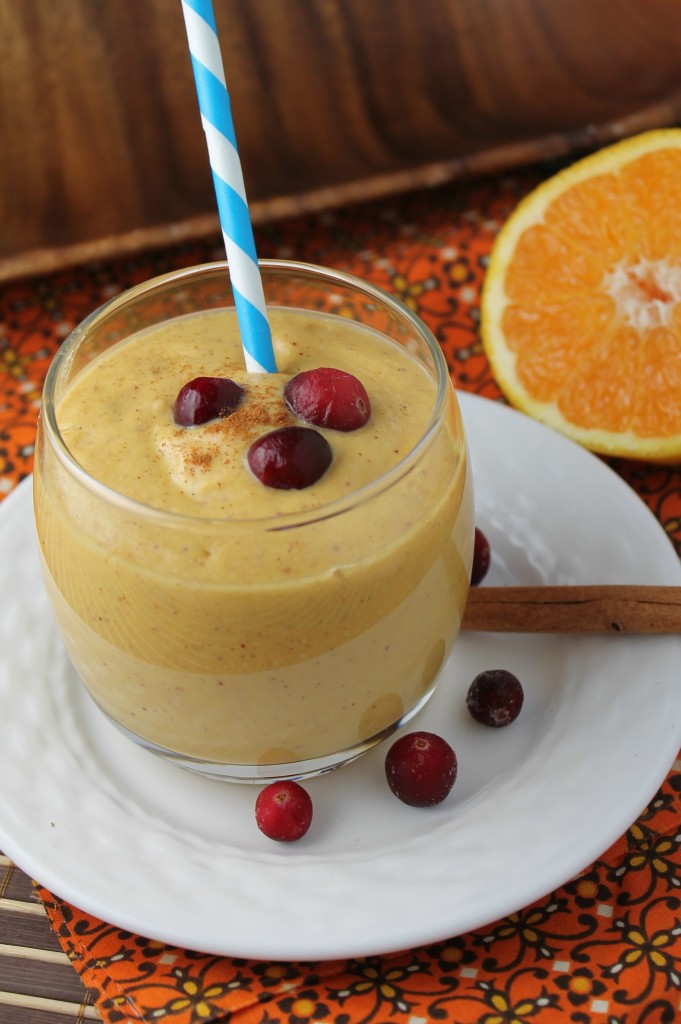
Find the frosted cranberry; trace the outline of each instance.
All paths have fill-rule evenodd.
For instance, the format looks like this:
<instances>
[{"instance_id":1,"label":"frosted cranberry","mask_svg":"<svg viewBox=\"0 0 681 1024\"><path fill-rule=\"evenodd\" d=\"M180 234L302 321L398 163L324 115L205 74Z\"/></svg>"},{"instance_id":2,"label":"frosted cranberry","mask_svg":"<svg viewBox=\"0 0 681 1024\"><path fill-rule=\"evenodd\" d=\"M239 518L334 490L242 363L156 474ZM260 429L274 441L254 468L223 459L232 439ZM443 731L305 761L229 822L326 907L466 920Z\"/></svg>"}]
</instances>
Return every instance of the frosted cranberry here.
<instances>
[{"instance_id":1,"label":"frosted cranberry","mask_svg":"<svg viewBox=\"0 0 681 1024\"><path fill-rule=\"evenodd\" d=\"M255 809L256 825L270 839L286 842L296 841L306 834L310 826L313 813L312 801L306 790L296 782L284 780L272 783L261 790L256 800Z\"/></svg>"},{"instance_id":2,"label":"frosted cranberry","mask_svg":"<svg viewBox=\"0 0 681 1024\"><path fill-rule=\"evenodd\" d=\"M497 728L503 727L514 721L520 713L524 700L523 688L517 677L510 672L502 669L485 670L477 675L469 687L466 699L468 710L474 719L484 725Z\"/></svg>"},{"instance_id":3,"label":"frosted cranberry","mask_svg":"<svg viewBox=\"0 0 681 1024\"><path fill-rule=\"evenodd\" d=\"M244 389L230 379L217 377L197 377L182 387L177 396L174 407L174 420L178 425L185 426L202 424L211 420L224 417L234 412L245 394Z\"/></svg>"},{"instance_id":4,"label":"frosted cranberry","mask_svg":"<svg viewBox=\"0 0 681 1024\"><path fill-rule=\"evenodd\" d=\"M393 744L386 755L385 770L389 787L400 800L410 805L423 807L436 805L444 800L450 791L456 779L458 767L455 752L443 738L433 733L420 731L404 735Z\"/></svg>"},{"instance_id":5,"label":"frosted cranberry","mask_svg":"<svg viewBox=\"0 0 681 1024\"><path fill-rule=\"evenodd\" d=\"M289 381L284 390L284 397L290 409L302 419L315 425L347 432L364 426L369 419L371 411L370 399L362 383L352 374L333 368L323 367L301 372Z\"/></svg>"},{"instance_id":6,"label":"frosted cranberry","mask_svg":"<svg viewBox=\"0 0 681 1024\"><path fill-rule=\"evenodd\" d=\"M331 447L323 436L308 427L288 426L270 432L257 439L250 447L247 457L248 463L255 476L266 486L279 489L302 489L312 485L325 473L332 461Z\"/></svg>"},{"instance_id":7,"label":"frosted cranberry","mask_svg":"<svg viewBox=\"0 0 681 1024\"><path fill-rule=\"evenodd\" d=\"M480 529L475 527L474 552L471 576L471 584L474 586L478 585L484 578L489 570L491 558L491 550L489 542L486 536Z\"/></svg>"}]
</instances>

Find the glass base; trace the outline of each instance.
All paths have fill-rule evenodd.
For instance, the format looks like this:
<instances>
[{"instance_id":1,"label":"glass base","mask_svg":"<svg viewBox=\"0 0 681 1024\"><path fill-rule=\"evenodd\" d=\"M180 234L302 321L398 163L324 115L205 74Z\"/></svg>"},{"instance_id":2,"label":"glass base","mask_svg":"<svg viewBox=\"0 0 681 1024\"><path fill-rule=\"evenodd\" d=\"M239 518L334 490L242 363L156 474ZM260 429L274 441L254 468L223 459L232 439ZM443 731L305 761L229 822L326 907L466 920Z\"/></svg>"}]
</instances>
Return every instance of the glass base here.
<instances>
[{"instance_id":1,"label":"glass base","mask_svg":"<svg viewBox=\"0 0 681 1024\"><path fill-rule=\"evenodd\" d=\"M300 781L328 773L355 760L386 739L408 722L424 707L434 692L435 684L423 696L420 701L398 720L367 739L347 749L318 757L288 763L266 764L232 764L217 762L209 762L163 748L130 731L106 713L101 711L117 730L138 746L161 758L182 768L207 777L235 783L264 784L283 779Z\"/></svg>"}]
</instances>

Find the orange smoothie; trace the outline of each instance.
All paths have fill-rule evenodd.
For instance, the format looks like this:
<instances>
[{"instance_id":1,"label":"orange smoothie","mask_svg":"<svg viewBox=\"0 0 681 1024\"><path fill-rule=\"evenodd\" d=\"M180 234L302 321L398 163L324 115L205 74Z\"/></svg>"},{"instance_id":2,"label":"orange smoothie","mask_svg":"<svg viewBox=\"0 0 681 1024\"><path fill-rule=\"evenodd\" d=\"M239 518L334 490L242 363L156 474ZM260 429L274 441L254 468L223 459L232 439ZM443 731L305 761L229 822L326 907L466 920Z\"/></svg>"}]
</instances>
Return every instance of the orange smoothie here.
<instances>
[{"instance_id":1,"label":"orange smoothie","mask_svg":"<svg viewBox=\"0 0 681 1024\"><path fill-rule=\"evenodd\" d=\"M72 378L54 409L67 458L53 458L44 439L40 441L35 477L35 508L48 592L72 661L92 697L111 720L143 745L187 764L237 765L235 776L294 770L319 759L348 759L394 728L426 700L457 632L468 590L473 536L472 492L463 433L453 393L446 395L439 423L432 425L437 386L432 374L406 350L368 327L322 313L280 308L271 311L278 374L247 374L235 314L227 310L192 313L150 327L106 350ZM372 402L367 425L348 432L316 427L332 446L332 464L317 483L295 491L265 487L251 472L245 458L250 444L268 430L299 422L282 399L285 383L301 370L324 366L347 370L361 380ZM172 407L181 386L198 375L229 377L245 389L244 400L234 413L197 426L177 426Z\"/></svg>"}]
</instances>

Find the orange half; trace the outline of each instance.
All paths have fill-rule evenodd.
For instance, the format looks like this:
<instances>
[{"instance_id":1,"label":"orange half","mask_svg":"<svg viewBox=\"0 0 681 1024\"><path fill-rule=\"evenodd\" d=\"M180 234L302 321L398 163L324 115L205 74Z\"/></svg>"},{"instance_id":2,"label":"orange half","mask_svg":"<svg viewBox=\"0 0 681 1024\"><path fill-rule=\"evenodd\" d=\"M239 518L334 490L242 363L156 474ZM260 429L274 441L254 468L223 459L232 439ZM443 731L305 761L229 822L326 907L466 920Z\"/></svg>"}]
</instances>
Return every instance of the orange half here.
<instances>
[{"instance_id":1,"label":"orange half","mask_svg":"<svg viewBox=\"0 0 681 1024\"><path fill-rule=\"evenodd\" d=\"M495 241L485 279L481 308L481 339L498 384L512 404L598 453L668 463L681 462L681 129L655 130L623 141L592 154L544 182L520 203Z\"/></svg>"}]
</instances>

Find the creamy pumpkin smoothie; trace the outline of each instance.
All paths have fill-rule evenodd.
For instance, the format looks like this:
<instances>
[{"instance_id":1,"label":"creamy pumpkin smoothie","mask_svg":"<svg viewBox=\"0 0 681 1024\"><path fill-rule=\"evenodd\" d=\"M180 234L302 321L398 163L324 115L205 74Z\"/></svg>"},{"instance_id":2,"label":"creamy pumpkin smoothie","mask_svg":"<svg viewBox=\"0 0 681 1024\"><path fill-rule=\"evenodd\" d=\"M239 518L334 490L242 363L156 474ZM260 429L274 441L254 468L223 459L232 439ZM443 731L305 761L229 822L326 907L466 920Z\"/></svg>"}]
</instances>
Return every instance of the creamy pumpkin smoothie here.
<instances>
[{"instance_id":1,"label":"creamy pumpkin smoothie","mask_svg":"<svg viewBox=\"0 0 681 1024\"><path fill-rule=\"evenodd\" d=\"M132 292L118 300L128 317L109 307L75 339L80 352L61 354L62 371L47 389L35 473L35 510L48 590L70 657L99 708L136 741L187 766L235 779L307 774L349 759L380 739L423 705L459 627L468 587L473 535L470 477L457 403L435 355L418 351L410 315L399 311L409 329L398 327L392 299L371 308L352 279L315 285L315 270L291 271L285 264L263 274L273 279L270 318L278 373L246 373L235 312L185 298L225 268L206 268L163 288L175 288L172 314L136 316ZM370 401L370 415L358 429L313 428L327 443L331 462L316 481L298 488L265 485L249 465L249 450L264 434L306 424L285 399L285 385L303 371L329 366L359 379ZM197 377L228 379L243 389L238 405L227 413L190 426L178 423L175 402L183 386ZM291 306L295 294L314 310Z\"/></svg>"}]
</instances>

